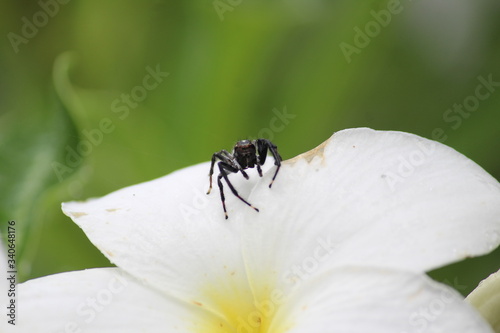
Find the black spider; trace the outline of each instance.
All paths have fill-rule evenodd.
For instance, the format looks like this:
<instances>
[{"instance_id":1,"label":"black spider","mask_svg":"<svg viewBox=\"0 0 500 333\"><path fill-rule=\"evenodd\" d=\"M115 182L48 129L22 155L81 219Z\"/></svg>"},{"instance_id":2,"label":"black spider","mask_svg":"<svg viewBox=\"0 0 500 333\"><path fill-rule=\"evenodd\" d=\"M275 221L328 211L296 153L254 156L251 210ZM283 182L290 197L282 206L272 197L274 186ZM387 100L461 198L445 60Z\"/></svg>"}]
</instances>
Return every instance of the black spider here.
<instances>
[{"instance_id":1,"label":"black spider","mask_svg":"<svg viewBox=\"0 0 500 333\"><path fill-rule=\"evenodd\" d=\"M226 220L228 217L225 204L225 198L221 178L224 178L232 193L242 201L258 212L259 210L240 196L228 178L228 173L234 173L241 172L246 179L250 178L244 170L256 166L260 177L262 177L262 173L261 166L265 164L268 149L274 157L274 163L277 167L274 175L269 186L270 189L280 169L282 159L277 150L277 146L267 139L257 139L255 140L243 140L236 143L231 154L225 150L218 151L212 155L210 172L209 173L210 185L207 194L211 193L212 185L212 178L214 166L216 159L219 159L218 165L220 172L217 178L217 181L220 191L221 198Z\"/></svg>"}]
</instances>

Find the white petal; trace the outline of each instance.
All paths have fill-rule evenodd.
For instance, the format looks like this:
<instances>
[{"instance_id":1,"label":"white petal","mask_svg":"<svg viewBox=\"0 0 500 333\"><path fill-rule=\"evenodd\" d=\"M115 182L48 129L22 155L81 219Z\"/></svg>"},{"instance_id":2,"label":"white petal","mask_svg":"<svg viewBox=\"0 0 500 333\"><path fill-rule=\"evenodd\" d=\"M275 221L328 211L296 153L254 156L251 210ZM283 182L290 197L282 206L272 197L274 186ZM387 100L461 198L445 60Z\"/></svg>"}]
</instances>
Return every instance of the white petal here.
<instances>
[{"instance_id":1,"label":"white petal","mask_svg":"<svg viewBox=\"0 0 500 333\"><path fill-rule=\"evenodd\" d=\"M0 290L5 291L0 293L0 305L1 309L5 309L10 302L10 298L8 296L8 291L10 288L10 281L6 279L9 277L7 272L11 270L8 267L8 260L6 248L5 248L1 236L0 239L0 270L6 278L0 278Z\"/></svg>"},{"instance_id":2,"label":"white petal","mask_svg":"<svg viewBox=\"0 0 500 333\"><path fill-rule=\"evenodd\" d=\"M277 284L285 285L334 266L350 265L384 267L424 271L472 256L484 254L498 246L500 239L500 184L476 164L454 150L439 143L406 133L377 131L366 129L354 129L338 132L316 149L285 162L271 189L267 187L272 171L257 185L249 198L261 211L256 218L245 209L246 220L243 226L243 245L249 273L257 277L267 274L274 274L270 288Z\"/></svg>"},{"instance_id":3,"label":"white petal","mask_svg":"<svg viewBox=\"0 0 500 333\"><path fill-rule=\"evenodd\" d=\"M486 279L482 281L477 288L472 291L472 293L467 296L466 300L476 308L489 323L494 328L495 332L500 332L500 271L492 274Z\"/></svg>"},{"instance_id":4,"label":"white petal","mask_svg":"<svg viewBox=\"0 0 500 333\"><path fill-rule=\"evenodd\" d=\"M317 149L284 163L272 189L267 188L274 170L272 163L266 163L266 169L272 169L261 179L253 172L247 181L238 174L231 175L231 180L242 196L261 210L257 213L233 196L225 186L230 220L224 220L215 180L213 194L206 196L208 163L187 168L160 179L123 189L102 198L82 203L67 203L62 208L85 232L91 241L113 262L126 271L165 293L193 303L202 303L214 313L228 313L236 303L248 304L267 295L269 291L280 285L284 288L331 267L350 264L389 267L423 271L471 256L485 253L497 246L500 239L500 184L477 165L449 147L409 134L396 132L379 132L367 129L356 129L339 132Z\"/></svg>"},{"instance_id":5,"label":"white petal","mask_svg":"<svg viewBox=\"0 0 500 333\"><path fill-rule=\"evenodd\" d=\"M28 281L17 286L19 290L17 318L15 327L5 324L6 318L2 318L3 332L49 333L58 332L83 332L87 333L118 332L200 332L218 329L225 323L198 306L169 299L137 282L118 269L112 268L103 268L58 274Z\"/></svg>"},{"instance_id":6,"label":"white petal","mask_svg":"<svg viewBox=\"0 0 500 333\"><path fill-rule=\"evenodd\" d=\"M290 333L318 333L341 332L360 333L371 332L376 333L445 332L466 333L493 332L475 310L467 304L459 294L449 287L436 283L423 275L407 272L379 269L355 268L339 268L310 280L309 288L304 288L289 299L276 313L276 326L271 326L272 330L280 331L279 322L291 323ZM293 320L281 320L288 316ZM269 305L265 310L272 309Z\"/></svg>"},{"instance_id":7,"label":"white petal","mask_svg":"<svg viewBox=\"0 0 500 333\"><path fill-rule=\"evenodd\" d=\"M166 294L171 295L188 302L201 303L217 312L224 306L214 295L230 295L223 303L239 300L247 300L251 304L252 295L247 283L245 266L241 254L240 236L241 211L250 209L227 194L230 219L225 221L216 182L217 172L214 178L214 188L211 194L207 196L209 163L204 163L172 173L168 176L152 181L122 189L99 199L63 204L63 211L81 227L89 238L112 262L129 273ZM240 190L246 186L249 192L254 176L249 182L239 177L235 177L235 182Z\"/></svg>"}]
</instances>

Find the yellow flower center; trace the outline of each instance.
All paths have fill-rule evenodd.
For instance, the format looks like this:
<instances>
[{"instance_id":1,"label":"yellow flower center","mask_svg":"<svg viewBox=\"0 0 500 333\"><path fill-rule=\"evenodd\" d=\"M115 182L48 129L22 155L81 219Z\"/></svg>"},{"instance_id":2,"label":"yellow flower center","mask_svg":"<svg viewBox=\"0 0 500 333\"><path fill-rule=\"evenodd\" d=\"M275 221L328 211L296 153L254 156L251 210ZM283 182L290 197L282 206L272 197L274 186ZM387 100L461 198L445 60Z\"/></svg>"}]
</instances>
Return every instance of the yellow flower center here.
<instances>
[{"instance_id":1,"label":"yellow flower center","mask_svg":"<svg viewBox=\"0 0 500 333\"><path fill-rule=\"evenodd\" d=\"M285 295L280 289L269 287L276 284L262 283L258 283L240 275L239 277L233 272L231 277L226 281L224 286L213 284L208 285L203 292L211 301L211 305L205 304L195 301L192 303L209 312L212 318L216 318L216 320L211 320L208 326L204 325L196 327L194 331L204 333L282 333L287 331L292 325L286 322L287 318L281 315L281 306L285 300Z\"/></svg>"}]
</instances>

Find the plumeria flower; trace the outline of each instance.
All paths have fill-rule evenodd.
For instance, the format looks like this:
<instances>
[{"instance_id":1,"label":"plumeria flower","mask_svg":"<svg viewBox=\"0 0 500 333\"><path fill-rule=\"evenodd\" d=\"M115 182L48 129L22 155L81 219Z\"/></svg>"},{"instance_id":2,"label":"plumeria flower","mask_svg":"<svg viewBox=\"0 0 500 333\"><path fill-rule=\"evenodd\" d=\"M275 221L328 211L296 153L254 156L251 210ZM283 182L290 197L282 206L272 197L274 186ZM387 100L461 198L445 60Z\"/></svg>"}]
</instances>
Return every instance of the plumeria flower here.
<instances>
[{"instance_id":1,"label":"plumeria flower","mask_svg":"<svg viewBox=\"0 0 500 333\"><path fill-rule=\"evenodd\" d=\"M492 332L491 328L469 304L453 289L431 280L424 272L465 258L488 253L500 244L500 184L475 163L445 145L406 133L360 129L339 131L317 148L284 162L272 188L267 187L274 172L274 163L268 162L262 179L254 172L247 181L239 174L229 175L239 194L261 210L257 212L226 192L229 219L225 220L218 193L207 195L209 162L192 166L155 180L122 189L101 198L63 204L63 212L82 228L90 240L116 267L63 273L32 280L19 285L19 316L16 328L21 332L234 332L240 333L413 332Z\"/></svg>"},{"instance_id":2,"label":"plumeria flower","mask_svg":"<svg viewBox=\"0 0 500 333\"><path fill-rule=\"evenodd\" d=\"M500 332L500 270L495 273L490 275L487 279L483 280L473 292L467 296L466 300L472 304L478 309L482 316L488 320L495 332Z\"/></svg>"}]
</instances>

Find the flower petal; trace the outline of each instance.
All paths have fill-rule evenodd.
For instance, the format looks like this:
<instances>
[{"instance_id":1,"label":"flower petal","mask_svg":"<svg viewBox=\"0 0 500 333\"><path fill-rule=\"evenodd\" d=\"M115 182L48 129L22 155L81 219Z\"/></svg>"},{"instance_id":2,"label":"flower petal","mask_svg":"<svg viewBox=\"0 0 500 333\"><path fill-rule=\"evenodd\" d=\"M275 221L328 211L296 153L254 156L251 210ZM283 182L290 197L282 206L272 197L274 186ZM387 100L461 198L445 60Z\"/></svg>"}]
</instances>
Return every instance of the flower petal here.
<instances>
[{"instance_id":1,"label":"flower petal","mask_svg":"<svg viewBox=\"0 0 500 333\"><path fill-rule=\"evenodd\" d=\"M451 288L433 281L422 274L385 269L351 268L337 268L328 273L314 278L310 281L308 289L303 289L291 296L283 306L276 312L276 325L270 328L280 331L279 322L292 322L289 333L362 332L402 333L407 332L492 332L490 328L473 308L469 306L457 292ZM273 309L269 304L264 310ZM288 316L294 320L282 320Z\"/></svg>"},{"instance_id":2,"label":"flower petal","mask_svg":"<svg viewBox=\"0 0 500 333\"><path fill-rule=\"evenodd\" d=\"M215 312L221 312L220 308L239 301L251 304L252 296L246 277L246 270L241 253L240 230L242 219L241 211L249 208L228 195L228 203L230 220L225 220L218 192L215 188L211 194L207 196L209 163L204 163L175 172L156 180L121 189L102 198L81 202L72 202L63 204L63 211L75 221L85 232L87 236L113 263L140 280L164 293L195 304L201 303ZM247 181L239 177L233 177L236 186L249 192L255 177ZM221 300L213 295L229 295L227 299Z\"/></svg>"},{"instance_id":3,"label":"flower petal","mask_svg":"<svg viewBox=\"0 0 500 333\"><path fill-rule=\"evenodd\" d=\"M0 238L0 271L5 273L5 278L0 279L0 290L5 291L0 293L0 307L5 310L7 306L10 302L10 299L14 299L14 297L10 298L8 294L10 293L8 291L10 288L9 274L8 271L12 270L8 268L8 260L6 248L4 246L2 238ZM16 295L11 295L14 296Z\"/></svg>"},{"instance_id":4,"label":"flower petal","mask_svg":"<svg viewBox=\"0 0 500 333\"><path fill-rule=\"evenodd\" d=\"M272 188L267 188L272 171L255 188L248 199L261 209L257 217L245 210L246 220L243 226L243 245L249 273L255 276L274 275L267 289L272 288L277 284L290 285L322 270L345 265L385 267L411 270L421 272L472 256L484 254L495 248L500 243L500 184L476 164L454 150L439 143L406 133L378 131L367 129L352 129L338 132L320 146L291 160L285 161Z\"/></svg>"},{"instance_id":5,"label":"flower petal","mask_svg":"<svg viewBox=\"0 0 500 333\"><path fill-rule=\"evenodd\" d=\"M103 197L85 202L64 204L63 209L85 232L91 241L114 263L129 273L164 293L195 304L202 303L213 312L234 317L233 309L243 312L246 303L253 309L253 300L265 298L269 291L277 287L290 288L308 277L342 265L376 266L408 269L420 272L471 256L486 253L498 245L500 238L500 184L477 165L449 147L406 133L354 129L339 132L316 149L285 162L271 190L268 186L275 167L267 162L265 169L272 169L262 179L251 169L249 181L237 173L229 176L238 192L261 210L257 213L228 192L226 198L230 219L224 220L218 193L206 196L208 162L178 171L160 179L126 188Z\"/></svg>"},{"instance_id":6,"label":"flower petal","mask_svg":"<svg viewBox=\"0 0 500 333\"><path fill-rule=\"evenodd\" d=\"M19 285L18 312L16 326L4 325L2 332L38 332L84 332L88 333L115 332L201 332L219 329L225 323L199 306L180 302L166 297L144 286L119 269L113 268L103 268L57 274L28 281Z\"/></svg>"},{"instance_id":7,"label":"flower petal","mask_svg":"<svg viewBox=\"0 0 500 333\"><path fill-rule=\"evenodd\" d=\"M490 324L494 328L495 332L500 332L500 271L495 272L497 273L492 274L486 279L482 281L477 288L472 291L472 293L467 296L466 300L475 307Z\"/></svg>"}]
</instances>

